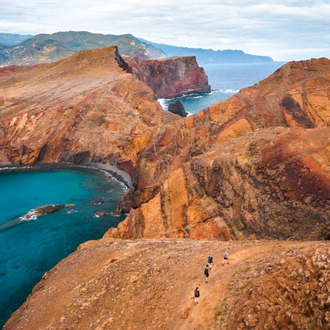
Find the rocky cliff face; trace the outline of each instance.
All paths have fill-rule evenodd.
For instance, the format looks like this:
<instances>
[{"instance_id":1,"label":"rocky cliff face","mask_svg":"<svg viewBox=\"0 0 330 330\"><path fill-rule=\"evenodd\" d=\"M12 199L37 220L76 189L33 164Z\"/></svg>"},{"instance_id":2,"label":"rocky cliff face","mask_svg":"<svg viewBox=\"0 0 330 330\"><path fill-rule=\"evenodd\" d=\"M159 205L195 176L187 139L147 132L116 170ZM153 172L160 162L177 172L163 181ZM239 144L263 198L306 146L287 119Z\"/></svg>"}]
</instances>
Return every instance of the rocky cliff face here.
<instances>
[{"instance_id":1,"label":"rocky cliff face","mask_svg":"<svg viewBox=\"0 0 330 330\"><path fill-rule=\"evenodd\" d=\"M111 241L104 239L99 242L88 242L46 274L27 300L12 316L5 326L3 330L26 329L89 329L172 329L176 330L195 329L226 329L231 330L244 329L272 329L276 330L291 329L327 329L330 321L330 299L329 242L283 242L275 241L263 242L257 241L223 242L216 240L199 241L186 239L158 240ZM209 254L213 254L214 262L207 284L203 272ZM193 292L196 286L200 288L200 296L198 304L193 304ZM223 251L229 251L229 265L221 266Z\"/></svg>"},{"instance_id":2,"label":"rocky cliff face","mask_svg":"<svg viewBox=\"0 0 330 330\"><path fill-rule=\"evenodd\" d=\"M329 81L330 61L326 59L315 60L288 63L268 78L251 87L244 89L231 98L171 125L158 128L146 136L137 161L133 182L135 190L128 193L129 203L122 203L121 208L132 207L136 208L114 234L121 237L166 236L240 238L242 233L259 237L304 238L328 238L329 230L318 231L318 226L328 225L329 215L327 199L329 195L329 130L321 127L329 127L330 119ZM239 159L242 154L255 165L246 169ZM305 221L305 233L294 230ZM310 217L316 221L311 231L308 224ZM244 207L249 195L254 197ZM227 187L226 178L233 181ZM244 187L246 181L250 181L252 185ZM267 149L267 143L271 143L273 147ZM308 148L309 143L317 149ZM280 127L289 127L282 132ZM223 144L241 138L236 142ZM306 145L301 145L301 141L306 141ZM267 167L274 169L268 173ZM220 173L213 168L213 163Z\"/></svg>"},{"instance_id":3,"label":"rocky cliff face","mask_svg":"<svg viewBox=\"0 0 330 330\"><path fill-rule=\"evenodd\" d=\"M0 109L1 113L0 134L1 159L12 163L29 165L38 162L100 162L116 165L131 175L133 185L118 208L131 214L117 229L111 229L112 236L126 238L149 237L190 237L197 238L216 237L226 240L247 237L269 238L324 239L330 237L329 226L329 111L330 61L325 59L288 63L268 78L249 88L244 89L231 98L184 119L162 110L152 90L130 73L130 68L119 55L116 48L82 52L62 61L33 67L2 67L0 74L1 92ZM177 58L174 66L181 73Z\"/></svg>"},{"instance_id":4,"label":"rocky cliff face","mask_svg":"<svg viewBox=\"0 0 330 330\"><path fill-rule=\"evenodd\" d=\"M69 162L73 163L90 162L101 162L121 166L132 175L132 167L127 146L135 138L148 132L150 128L179 119L179 116L163 111L151 89L137 79L133 74L129 73L129 68L119 55L116 46L101 50L83 51L68 58L57 62L30 67L5 67L0 70L0 148L10 163L29 165L39 162Z\"/></svg>"},{"instance_id":5,"label":"rocky cliff face","mask_svg":"<svg viewBox=\"0 0 330 330\"><path fill-rule=\"evenodd\" d=\"M125 59L132 68L133 72L138 76L140 80L150 86L158 98L172 98L191 93L210 93L210 87L208 84L208 79L203 68L199 67L194 56L187 56L185 57L176 57L159 60L143 60L131 57L124 57Z\"/></svg>"},{"instance_id":6,"label":"rocky cliff face","mask_svg":"<svg viewBox=\"0 0 330 330\"><path fill-rule=\"evenodd\" d=\"M323 128L304 131L300 129L292 129L276 127L244 135L229 142L215 145L202 155L194 157L169 175L160 187L156 196L136 210L131 210L130 215L118 227L118 231L112 230L112 234L121 238L181 237L200 238L218 238L222 240L249 238L306 239L328 239L330 235L330 128Z\"/></svg>"}]
</instances>

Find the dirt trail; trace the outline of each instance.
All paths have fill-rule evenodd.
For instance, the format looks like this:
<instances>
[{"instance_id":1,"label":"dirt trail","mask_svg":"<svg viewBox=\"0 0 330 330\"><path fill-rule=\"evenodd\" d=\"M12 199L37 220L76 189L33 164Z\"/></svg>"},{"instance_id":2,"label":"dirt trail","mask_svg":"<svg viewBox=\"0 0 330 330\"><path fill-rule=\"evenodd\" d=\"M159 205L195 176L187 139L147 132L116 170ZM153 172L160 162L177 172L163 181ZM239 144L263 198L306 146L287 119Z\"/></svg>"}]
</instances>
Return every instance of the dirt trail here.
<instances>
[{"instance_id":1,"label":"dirt trail","mask_svg":"<svg viewBox=\"0 0 330 330\"><path fill-rule=\"evenodd\" d=\"M201 296L197 305L193 305L193 291L188 298L188 303L183 307L183 311L188 305L190 309L189 316L185 319L178 320L178 325L174 330L188 330L186 329L197 330L208 329L210 324L218 316L216 315L226 307L219 302L223 302L229 295L229 285L235 273L243 271L244 268L249 267L256 263L260 260L264 258L270 257L283 251L283 248L293 247L299 247L299 245L306 245L306 242L300 244L296 242L282 241L275 245L273 240L272 242L264 242L260 245L248 247L244 244L237 246L237 244L232 248L228 245L229 257L229 263L222 266L223 256L226 246L222 246L224 250L213 255L214 259L214 263L209 278L208 283L205 283L205 278L200 275L200 283L199 287Z\"/></svg>"},{"instance_id":2,"label":"dirt trail","mask_svg":"<svg viewBox=\"0 0 330 330\"><path fill-rule=\"evenodd\" d=\"M52 270L45 275L43 280L37 285L25 304L14 314L4 329L9 330L62 329L101 330L116 329L139 330L143 328L147 330L219 330L310 329L309 325L313 324L313 329L325 329L325 325L330 325L330 301L327 300L330 292L330 242L264 241L224 242L213 240L166 239L152 239L154 240L116 241L90 241L61 262ZM214 263L207 284L203 272L209 255L213 256ZM201 294L198 304L194 305L193 292L197 285ZM224 250L229 252L229 264L222 266Z\"/></svg>"}]
</instances>

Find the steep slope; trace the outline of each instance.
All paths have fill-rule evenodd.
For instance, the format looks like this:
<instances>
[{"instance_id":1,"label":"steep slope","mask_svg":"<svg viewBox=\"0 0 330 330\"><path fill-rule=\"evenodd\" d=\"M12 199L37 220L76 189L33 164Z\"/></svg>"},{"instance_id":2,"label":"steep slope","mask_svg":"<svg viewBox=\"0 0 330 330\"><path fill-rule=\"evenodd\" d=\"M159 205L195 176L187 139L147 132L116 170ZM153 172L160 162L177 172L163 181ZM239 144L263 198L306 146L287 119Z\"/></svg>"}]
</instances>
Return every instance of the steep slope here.
<instances>
[{"instance_id":1,"label":"steep slope","mask_svg":"<svg viewBox=\"0 0 330 330\"><path fill-rule=\"evenodd\" d=\"M131 140L148 132L151 128L181 117L163 111L151 89L129 73L129 68L119 55L117 46L100 50L83 51L58 62L30 67L7 67L0 69L0 147L11 163L28 165L37 162L100 162L124 165L129 157L126 151Z\"/></svg>"},{"instance_id":2,"label":"steep slope","mask_svg":"<svg viewBox=\"0 0 330 330\"><path fill-rule=\"evenodd\" d=\"M137 58L123 56L125 60L132 69L132 72L139 77L139 79L151 87L158 98L172 98L191 93L209 93L211 89L208 83L208 79L203 68L199 67L195 57L176 57L159 60L142 60Z\"/></svg>"},{"instance_id":3,"label":"steep slope","mask_svg":"<svg viewBox=\"0 0 330 330\"><path fill-rule=\"evenodd\" d=\"M308 187L318 187L319 192L311 190L312 197L307 195L298 197L293 194L288 194L289 204L305 200L305 204L313 209L313 218L317 219L318 209L308 201L318 199L314 194L322 196L321 190L325 189L324 202L319 205L323 210L326 221L320 216L319 221L326 225L329 218L327 199L329 182L328 172L329 162L328 150L329 140L329 129L320 130L314 129L330 126L330 101L329 97L330 83L330 61L326 59L288 63L268 78L253 86L242 90L231 98L210 107L194 115L176 122L170 126L160 127L144 137L141 142L133 140L134 148L141 148L134 161L135 167L133 182L135 189L130 190L121 206L123 211L127 211L132 207L137 208L154 198L152 208L158 210L154 217L162 224L152 233L157 237L168 231L180 229L178 235L190 236L184 229L192 221L198 223L217 218L220 214L224 220L221 209L214 213L213 208L209 209L209 203L201 205L204 193L198 193L195 202L200 210L197 218L186 223L187 206L193 198L188 193L189 199L182 201L182 209L178 210L181 221L172 226L167 220L166 207L160 193L167 186L173 172L182 168L182 192L179 187L176 196L187 196L185 186L189 186L195 177L199 179L199 164L204 157L210 163L219 161L227 163L231 158L236 160L242 152L256 165L250 169L245 169L247 179L252 180L256 175L253 171L259 168L260 159L258 153L254 154L249 151L255 148L261 153L274 152L268 160L279 176L284 166L289 166L292 172L285 176L287 181L292 174L295 179L291 186L300 182L297 178L305 169L312 174L308 180ZM135 225L127 227L127 222L140 223L144 227L145 212L152 218L149 205L133 212L123 227L121 237L133 237L141 235L141 231L136 228L130 231ZM295 156L300 163L286 165L285 161L286 143L276 138L276 129L252 135L248 134L268 127L290 127L292 132L284 131L288 139L289 155ZM239 138L242 138L236 143L246 147L241 149L231 144L233 151L228 147L229 160L221 153L223 143ZM243 224L246 211L238 203L235 212L229 215L226 223L243 218ZM287 211L280 197L274 200L278 207L277 216L280 223ZM310 137L318 149L314 157L312 148L301 147L301 138L308 145ZM219 185L217 208L221 199L227 200L221 181ZM203 182L197 181L193 190L204 191ZM270 199L255 215L263 214L265 207L271 209ZM273 142L275 152L266 149L268 139ZM278 232L281 237L288 237L288 230ZM257 226L252 233L261 233L263 229ZM238 224L235 230L246 229L245 225ZM320 159L312 161L305 160L305 151L309 158ZM311 212L307 211L301 218L309 218ZM216 231L221 236L219 230L225 225L221 222ZM327 237L328 231L316 237ZM235 163L229 163L228 168L235 168ZM189 167L193 175L187 175ZM176 210L170 216L176 218ZM245 216L251 217L252 211ZM208 175L206 182L212 179ZM295 208L289 207L291 213ZM327 185L319 185L320 181ZM300 237L308 237L308 233ZM261 175L267 177L267 172ZM206 229L202 226L201 232ZM319 182L318 175L322 177ZM314 170L315 165L318 170Z\"/></svg>"},{"instance_id":4,"label":"steep slope","mask_svg":"<svg viewBox=\"0 0 330 330\"><path fill-rule=\"evenodd\" d=\"M330 88L330 61L325 59L306 61L292 62L285 65L268 78L250 87L243 89L233 97L209 107L195 115L188 117L169 126L162 127L146 135L143 140L143 144L137 141L132 141L137 145L141 146L139 157L136 161L136 169L134 181L137 187L137 192L145 191L147 187L154 189L160 182L164 182L168 175L184 163L205 152L214 145L228 141L259 129L270 127L285 127L300 128L327 127L330 123L330 118L329 114L330 104L329 92Z\"/></svg>"},{"instance_id":5,"label":"steep slope","mask_svg":"<svg viewBox=\"0 0 330 330\"><path fill-rule=\"evenodd\" d=\"M237 242L221 242L214 240L199 241L186 239L166 240L110 241L106 239L99 242L88 242L46 274L23 305L12 316L5 326L4 330L23 329L27 330L44 329L142 329L187 330L226 329L230 330L245 329L271 329L275 330L292 329L327 329L330 321L330 303L328 293L330 289L329 255L330 243L310 242L249 241ZM213 255L215 261L207 284L203 272L209 253ZM197 305L193 305L193 291L197 285L200 290L201 296ZM229 251L229 265L221 266L222 256L225 250Z\"/></svg>"},{"instance_id":6,"label":"steep slope","mask_svg":"<svg viewBox=\"0 0 330 330\"><path fill-rule=\"evenodd\" d=\"M161 186L156 196L136 210L131 210L128 217L114 229L109 231L114 237L127 238L178 237L203 238L217 238L224 240L249 238L306 239L329 239L330 235L330 128L322 128L309 130L282 128L278 127L258 131L235 139L229 142L215 145L206 152L181 165L176 171L172 172Z\"/></svg>"}]
</instances>

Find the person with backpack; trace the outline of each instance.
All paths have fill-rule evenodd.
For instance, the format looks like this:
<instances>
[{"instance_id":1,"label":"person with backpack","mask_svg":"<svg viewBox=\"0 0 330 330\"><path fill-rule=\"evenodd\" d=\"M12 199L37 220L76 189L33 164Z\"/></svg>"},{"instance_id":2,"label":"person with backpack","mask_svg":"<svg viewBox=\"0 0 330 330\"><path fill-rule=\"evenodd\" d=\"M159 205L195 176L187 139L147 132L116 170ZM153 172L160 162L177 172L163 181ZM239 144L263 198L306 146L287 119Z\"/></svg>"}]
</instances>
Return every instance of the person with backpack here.
<instances>
[{"instance_id":1,"label":"person with backpack","mask_svg":"<svg viewBox=\"0 0 330 330\"><path fill-rule=\"evenodd\" d=\"M224 255L222 266L224 266L224 265L226 261L228 265L229 263L229 259L227 250L226 252L225 250Z\"/></svg>"},{"instance_id":2,"label":"person with backpack","mask_svg":"<svg viewBox=\"0 0 330 330\"><path fill-rule=\"evenodd\" d=\"M197 304L198 303L198 299L200 295L200 292L197 286L196 289L194 291L194 304Z\"/></svg>"},{"instance_id":3,"label":"person with backpack","mask_svg":"<svg viewBox=\"0 0 330 330\"><path fill-rule=\"evenodd\" d=\"M213 263L213 257L210 255L208 258L209 271L211 271L211 270Z\"/></svg>"},{"instance_id":4,"label":"person with backpack","mask_svg":"<svg viewBox=\"0 0 330 330\"><path fill-rule=\"evenodd\" d=\"M206 278L206 281L204 282L208 283L209 271L209 269L208 264L207 264L204 270L204 274Z\"/></svg>"}]
</instances>

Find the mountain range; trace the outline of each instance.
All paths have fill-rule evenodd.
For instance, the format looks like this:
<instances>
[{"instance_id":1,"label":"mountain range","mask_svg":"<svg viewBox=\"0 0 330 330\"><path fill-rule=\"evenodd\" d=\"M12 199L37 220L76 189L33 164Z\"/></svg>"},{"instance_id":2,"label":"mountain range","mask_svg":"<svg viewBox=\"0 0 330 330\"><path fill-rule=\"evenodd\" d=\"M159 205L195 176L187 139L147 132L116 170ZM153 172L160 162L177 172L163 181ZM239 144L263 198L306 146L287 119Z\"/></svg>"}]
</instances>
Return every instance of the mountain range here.
<instances>
[{"instance_id":1,"label":"mountain range","mask_svg":"<svg viewBox=\"0 0 330 330\"><path fill-rule=\"evenodd\" d=\"M180 47L158 43L151 42L143 39L139 39L150 44L157 48L158 48L165 52L169 57L176 56L195 56L199 64L224 63L246 63L267 62L271 62L273 61L271 57L254 55L244 53L242 50L217 50L197 48Z\"/></svg>"},{"instance_id":2,"label":"mountain range","mask_svg":"<svg viewBox=\"0 0 330 330\"><path fill-rule=\"evenodd\" d=\"M163 44L154 43L143 39L139 39L130 34L118 35L110 35L98 34L87 32L78 32L71 31L67 32L60 32L52 34L40 34L35 36L0 33L0 65L32 65L46 62L50 62L64 58L82 50L89 49L103 48L116 44L121 55L127 55L143 59L162 59L167 57L180 56L195 56L199 64L216 63L240 63L269 62L274 61L269 57L246 54L240 50L230 50L216 51L209 49L179 47Z\"/></svg>"}]
</instances>

